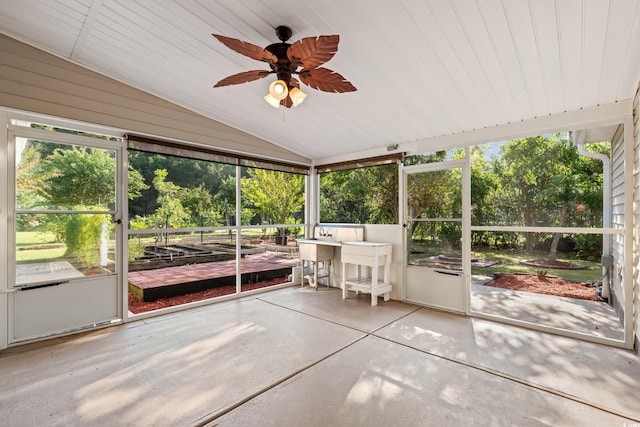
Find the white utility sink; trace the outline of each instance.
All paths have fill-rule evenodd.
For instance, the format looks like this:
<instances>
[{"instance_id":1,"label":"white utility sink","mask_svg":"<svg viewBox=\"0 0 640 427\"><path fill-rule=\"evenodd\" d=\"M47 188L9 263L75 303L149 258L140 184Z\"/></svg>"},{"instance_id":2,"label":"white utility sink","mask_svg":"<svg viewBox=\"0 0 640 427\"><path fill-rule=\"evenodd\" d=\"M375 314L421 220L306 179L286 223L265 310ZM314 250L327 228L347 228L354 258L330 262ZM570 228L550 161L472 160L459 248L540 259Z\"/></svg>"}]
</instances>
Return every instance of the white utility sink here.
<instances>
[{"instance_id":1,"label":"white utility sink","mask_svg":"<svg viewBox=\"0 0 640 427\"><path fill-rule=\"evenodd\" d=\"M332 260L333 256L333 248L336 246L340 246L340 242L308 239L299 239L297 241L299 248L299 256L302 261L311 261L315 262Z\"/></svg>"},{"instance_id":2,"label":"white utility sink","mask_svg":"<svg viewBox=\"0 0 640 427\"><path fill-rule=\"evenodd\" d=\"M327 277L327 286L329 286L331 261L333 258L334 247L340 246L339 242L328 240L304 239L299 239L297 242L299 249L299 257L303 264L303 268L305 262L311 262L313 265L314 276L305 276L309 282L309 284L317 289L319 279L323 277ZM324 263L326 274L320 274L318 266L320 262ZM304 279L302 284L304 285Z\"/></svg>"}]
</instances>

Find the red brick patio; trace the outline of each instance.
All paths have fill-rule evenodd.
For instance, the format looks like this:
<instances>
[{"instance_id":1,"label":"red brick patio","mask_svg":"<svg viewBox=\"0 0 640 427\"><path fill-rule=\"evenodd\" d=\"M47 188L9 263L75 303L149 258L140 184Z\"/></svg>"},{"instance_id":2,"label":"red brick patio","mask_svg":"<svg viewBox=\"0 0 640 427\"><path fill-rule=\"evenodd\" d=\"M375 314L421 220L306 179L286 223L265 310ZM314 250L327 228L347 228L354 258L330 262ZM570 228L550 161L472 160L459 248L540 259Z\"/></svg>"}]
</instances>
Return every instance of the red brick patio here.
<instances>
[{"instance_id":1,"label":"red brick patio","mask_svg":"<svg viewBox=\"0 0 640 427\"><path fill-rule=\"evenodd\" d=\"M158 288L184 287L192 284L202 288L216 286L211 284L215 282L228 281L235 281L236 271L236 260L231 260L162 268L158 269L132 272L128 274L129 289L135 293L139 292L143 294L146 292L151 293ZM264 253L248 255L241 260L241 274L252 274L258 276L262 273L266 276L271 272L290 268L299 265L299 259L284 253L264 252Z\"/></svg>"}]
</instances>

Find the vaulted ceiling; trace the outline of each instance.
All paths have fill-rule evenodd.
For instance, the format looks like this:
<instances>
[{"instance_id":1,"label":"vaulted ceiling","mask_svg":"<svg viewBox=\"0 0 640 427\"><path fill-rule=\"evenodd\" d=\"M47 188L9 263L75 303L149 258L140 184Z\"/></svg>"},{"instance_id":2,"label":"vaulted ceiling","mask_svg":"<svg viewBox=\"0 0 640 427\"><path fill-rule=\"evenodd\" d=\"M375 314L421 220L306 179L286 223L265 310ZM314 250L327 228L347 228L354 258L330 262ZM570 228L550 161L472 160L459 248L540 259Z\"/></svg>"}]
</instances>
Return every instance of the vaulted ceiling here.
<instances>
[{"instance_id":1,"label":"vaulted ceiling","mask_svg":"<svg viewBox=\"0 0 640 427\"><path fill-rule=\"evenodd\" d=\"M391 1L351 0L155 0L3 0L0 4L0 32L24 42L313 159L322 159L346 153L370 151L392 145L426 140L619 102L633 98L640 76L640 0L415 0ZM278 41L273 28L285 24L294 30L290 43L304 37L340 34L339 52L325 66L340 73L357 87L357 92L340 94L326 93L302 86L308 97L303 104L290 110L274 109L262 100L273 77L235 86L212 88L213 84L232 73L269 67L232 51L210 35L216 33L243 40L263 47Z\"/></svg>"}]
</instances>

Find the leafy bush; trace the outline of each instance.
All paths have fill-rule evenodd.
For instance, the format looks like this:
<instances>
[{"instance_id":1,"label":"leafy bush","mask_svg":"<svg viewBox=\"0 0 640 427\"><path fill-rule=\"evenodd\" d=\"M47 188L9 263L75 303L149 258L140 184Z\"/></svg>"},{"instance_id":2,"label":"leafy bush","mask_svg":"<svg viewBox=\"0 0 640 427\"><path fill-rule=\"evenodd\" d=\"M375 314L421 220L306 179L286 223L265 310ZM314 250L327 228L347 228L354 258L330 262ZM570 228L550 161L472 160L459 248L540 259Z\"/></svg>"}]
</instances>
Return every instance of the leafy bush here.
<instances>
[{"instance_id":1,"label":"leafy bush","mask_svg":"<svg viewBox=\"0 0 640 427\"><path fill-rule=\"evenodd\" d=\"M128 240L128 261L131 262L135 261L143 257L145 253L144 251L145 247L145 243L141 242L141 240L137 238L133 238Z\"/></svg>"},{"instance_id":2,"label":"leafy bush","mask_svg":"<svg viewBox=\"0 0 640 427\"><path fill-rule=\"evenodd\" d=\"M107 215L83 214L78 214L70 217L66 224L65 231L66 251L64 256L74 258L86 268L90 268L99 264L100 258L100 249L102 229L103 224L108 224L111 218Z\"/></svg>"},{"instance_id":3,"label":"leafy bush","mask_svg":"<svg viewBox=\"0 0 640 427\"><path fill-rule=\"evenodd\" d=\"M448 244L450 248L454 248L457 249L461 247L462 232L461 228L458 224L454 223L443 223L440 227L440 237L444 243Z\"/></svg>"},{"instance_id":4,"label":"leafy bush","mask_svg":"<svg viewBox=\"0 0 640 427\"><path fill-rule=\"evenodd\" d=\"M586 259L590 257L594 257L598 258L601 257L603 244L602 239L602 235L594 234L579 234L574 236L575 243L577 251L577 256L582 259Z\"/></svg>"}]
</instances>

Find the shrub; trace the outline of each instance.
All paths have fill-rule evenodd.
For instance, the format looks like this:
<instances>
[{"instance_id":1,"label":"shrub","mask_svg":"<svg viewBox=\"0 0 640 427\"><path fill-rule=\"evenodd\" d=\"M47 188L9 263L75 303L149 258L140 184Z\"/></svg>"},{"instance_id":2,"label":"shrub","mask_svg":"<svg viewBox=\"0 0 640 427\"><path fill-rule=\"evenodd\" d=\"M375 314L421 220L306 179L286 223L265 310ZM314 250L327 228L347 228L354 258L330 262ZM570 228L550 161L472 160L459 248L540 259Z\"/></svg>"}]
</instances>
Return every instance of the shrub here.
<instances>
[{"instance_id":1,"label":"shrub","mask_svg":"<svg viewBox=\"0 0 640 427\"><path fill-rule=\"evenodd\" d=\"M72 216L67 222L65 227L66 257L71 257L81 263L84 268L90 268L99 264L100 258L100 249L102 229L102 225L111 221L109 215L83 214L78 214Z\"/></svg>"},{"instance_id":2,"label":"shrub","mask_svg":"<svg viewBox=\"0 0 640 427\"><path fill-rule=\"evenodd\" d=\"M594 257L599 258L602 254L602 247L603 243L602 239L602 235L594 234L579 234L574 236L575 243L577 251L577 256L582 259L586 259L590 257Z\"/></svg>"}]
</instances>

